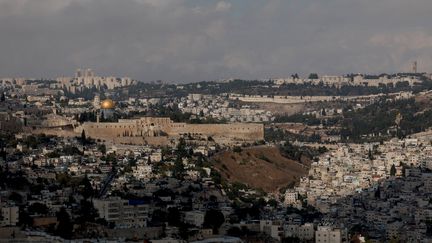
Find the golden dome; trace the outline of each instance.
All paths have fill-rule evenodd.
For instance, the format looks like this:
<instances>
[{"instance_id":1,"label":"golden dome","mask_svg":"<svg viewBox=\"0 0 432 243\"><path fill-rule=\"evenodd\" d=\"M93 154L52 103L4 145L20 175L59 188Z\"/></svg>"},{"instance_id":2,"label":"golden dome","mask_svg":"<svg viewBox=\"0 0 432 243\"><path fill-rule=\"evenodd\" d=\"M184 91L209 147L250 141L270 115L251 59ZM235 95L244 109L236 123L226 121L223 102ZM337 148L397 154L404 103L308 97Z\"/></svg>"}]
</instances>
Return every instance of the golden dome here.
<instances>
[{"instance_id":1,"label":"golden dome","mask_svg":"<svg viewBox=\"0 0 432 243\"><path fill-rule=\"evenodd\" d=\"M115 108L115 104L111 99L107 99L101 102L101 108L104 109L113 109Z\"/></svg>"}]
</instances>

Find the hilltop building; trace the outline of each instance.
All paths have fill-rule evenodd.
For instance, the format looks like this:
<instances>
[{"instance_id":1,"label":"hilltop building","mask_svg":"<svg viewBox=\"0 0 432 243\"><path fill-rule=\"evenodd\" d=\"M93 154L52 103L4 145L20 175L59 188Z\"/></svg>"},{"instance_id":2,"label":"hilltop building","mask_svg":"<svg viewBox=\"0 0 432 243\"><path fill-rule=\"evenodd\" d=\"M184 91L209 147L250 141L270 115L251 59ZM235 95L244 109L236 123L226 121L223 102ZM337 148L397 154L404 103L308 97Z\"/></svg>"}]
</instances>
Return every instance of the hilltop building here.
<instances>
[{"instance_id":1,"label":"hilltop building","mask_svg":"<svg viewBox=\"0 0 432 243\"><path fill-rule=\"evenodd\" d=\"M84 88L94 88L98 89L105 88L111 90L118 87L124 87L129 86L133 84L133 80L129 77L125 77L119 78L110 76L106 77L96 76L94 72L90 69L81 70L83 69L78 69L76 72L74 77L61 77L57 78L57 82L61 84L61 86L70 92L74 93L78 90L82 90Z\"/></svg>"}]
</instances>

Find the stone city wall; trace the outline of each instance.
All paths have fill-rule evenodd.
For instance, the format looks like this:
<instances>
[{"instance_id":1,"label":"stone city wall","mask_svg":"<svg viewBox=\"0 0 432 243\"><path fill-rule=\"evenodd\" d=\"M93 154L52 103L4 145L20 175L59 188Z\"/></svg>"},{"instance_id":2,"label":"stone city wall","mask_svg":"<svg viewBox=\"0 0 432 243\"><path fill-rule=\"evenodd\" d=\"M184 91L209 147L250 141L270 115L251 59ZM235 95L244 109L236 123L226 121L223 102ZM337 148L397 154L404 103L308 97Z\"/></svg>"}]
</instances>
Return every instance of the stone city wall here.
<instances>
[{"instance_id":1,"label":"stone city wall","mask_svg":"<svg viewBox=\"0 0 432 243\"><path fill-rule=\"evenodd\" d=\"M174 123L171 129L168 133L168 135L173 136L177 136L183 134L199 135L216 138L220 137L229 138L236 140L256 141L264 139L264 128L262 124L248 124L244 123L224 124L190 124Z\"/></svg>"},{"instance_id":2,"label":"stone city wall","mask_svg":"<svg viewBox=\"0 0 432 243\"><path fill-rule=\"evenodd\" d=\"M168 118L141 118L143 119L127 120L121 120L115 123L102 123L88 122L83 124L75 129L76 134L80 134L84 130L86 135L91 138L100 139L111 140L115 138L150 137L177 137L181 135L203 136L217 138L226 138L241 141L255 141L264 139L264 126L261 124L247 124L243 123L225 124L197 124L175 123Z\"/></svg>"}]
</instances>

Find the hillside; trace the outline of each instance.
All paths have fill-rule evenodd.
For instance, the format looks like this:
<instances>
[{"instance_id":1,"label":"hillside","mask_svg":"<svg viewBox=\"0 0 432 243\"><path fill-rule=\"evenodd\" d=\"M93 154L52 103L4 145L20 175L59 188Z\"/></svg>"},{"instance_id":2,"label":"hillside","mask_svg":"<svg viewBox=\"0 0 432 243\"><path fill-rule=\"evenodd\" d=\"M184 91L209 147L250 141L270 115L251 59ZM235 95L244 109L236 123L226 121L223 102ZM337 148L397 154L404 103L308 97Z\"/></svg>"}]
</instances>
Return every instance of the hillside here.
<instances>
[{"instance_id":1,"label":"hillside","mask_svg":"<svg viewBox=\"0 0 432 243\"><path fill-rule=\"evenodd\" d=\"M221 174L223 178L231 182L238 182L246 184L252 188L261 189L267 192L272 192L281 188L297 183L300 177L307 174L308 168L305 166L293 160L283 157L277 147L256 147L252 148L247 148L239 152L224 151L212 157L216 168Z\"/></svg>"},{"instance_id":2,"label":"hillside","mask_svg":"<svg viewBox=\"0 0 432 243\"><path fill-rule=\"evenodd\" d=\"M432 127L431 93L419 95L413 98L401 100L390 100L383 99L362 109L351 111L344 113L344 118L341 124L341 136L343 140L360 141L364 141L366 136L371 139L387 139L394 136L405 137L415 133L423 132ZM397 117L400 117L399 125L397 127Z\"/></svg>"}]
</instances>

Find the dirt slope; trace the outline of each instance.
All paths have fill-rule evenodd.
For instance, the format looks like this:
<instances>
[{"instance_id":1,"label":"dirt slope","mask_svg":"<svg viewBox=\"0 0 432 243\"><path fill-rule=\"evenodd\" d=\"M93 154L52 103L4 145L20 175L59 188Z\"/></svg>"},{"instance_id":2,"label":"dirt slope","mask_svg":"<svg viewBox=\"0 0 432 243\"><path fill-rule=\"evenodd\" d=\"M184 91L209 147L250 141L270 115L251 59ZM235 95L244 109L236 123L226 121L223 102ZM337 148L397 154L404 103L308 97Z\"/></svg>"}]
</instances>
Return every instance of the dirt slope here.
<instances>
[{"instance_id":1,"label":"dirt slope","mask_svg":"<svg viewBox=\"0 0 432 243\"><path fill-rule=\"evenodd\" d=\"M240 182L249 185L250 187L262 189L267 192L272 192L291 184L298 182L300 177L306 175L308 170L305 166L295 161L289 159L282 156L277 148L273 147L256 147L244 149L240 153L224 151L212 157L216 168L224 178L231 182Z\"/></svg>"}]
</instances>

